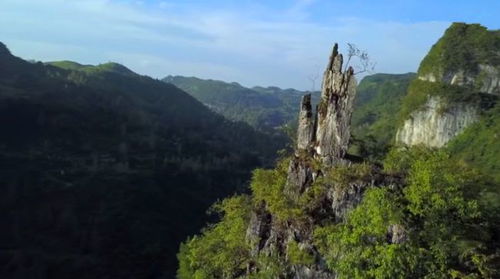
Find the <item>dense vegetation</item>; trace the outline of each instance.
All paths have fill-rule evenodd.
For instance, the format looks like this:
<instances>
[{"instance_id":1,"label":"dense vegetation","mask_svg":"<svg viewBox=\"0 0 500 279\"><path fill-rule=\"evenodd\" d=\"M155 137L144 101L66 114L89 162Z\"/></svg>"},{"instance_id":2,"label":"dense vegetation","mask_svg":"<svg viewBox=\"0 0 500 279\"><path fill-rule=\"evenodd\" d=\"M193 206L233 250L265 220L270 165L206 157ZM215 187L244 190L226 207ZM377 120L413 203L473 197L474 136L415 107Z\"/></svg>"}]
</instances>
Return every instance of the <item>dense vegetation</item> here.
<instances>
[{"instance_id":1,"label":"dense vegetation","mask_svg":"<svg viewBox=\"0 0 500 279\"><path fill-rule=\"evenodd\" d=\"M500 278L500 213L499 160L500 110L496 96L481 93L477 89L479 63L499 65L498 52L500 48L498 31L489 31L479 25L467 25L458 23L451 26L421 64L419 75L435 74L436 81L417 79L415 74L397 75L376 75L367 77L360 83L353 118L353 140L349 151L365 158L365 162L324 168L315 160L298 153L298 158L314 170L320 170L321 174L310 187L297 195L291 195L287 186L287 175L290 158L281 158L273 169L258 169L254 171L250 186L251 194L232 197L213 206L222 220L209 226L199 235L189 239L183 244L178 255L180 263L177 278L295 278L298 265L313 269L320 266L340 278ZM443 149L432 149L421 146L390 148L398 126L428 100L429 96L441 97L444 111L447 104L459 102L478 106L483 110L480 121L470 126ZM252 218L263 212L273 221L273 226L289 228L293 236L276 233L275 238L285 237L286 247L278 246L259 252L260 239L249 238L249 232L253 225ZM359 204L347 212L344 219L338 220L329 207L334 207L328 195L349 197L356 191L351 188L369 184ZM444 74L461 70L478 75L474 85L453 86ZM297 239L292 233L310 231L312 225L312 248L308 239ZM272 238L264 236L266 242Z\"/></svg>"},{"instance_id":2,"label":"dense vegetation","mask_svg":"<svg viewBox=\"0 0 500 279\"><path fill-rule=\"evenodd\" d=\"M407 95L403 100L398 118L400 123L407 119L412 112L422 107L431 96L439 97L442 101L444 111L449 104L458 102L476 104L483 109L490 109L494 104L497 98L480 91L482 80L487 73L480 70L480 65L500 66L500 56L498 52L500 48L500 31L491 31L481 25L477 24L453 23L446 31L442 38L433 46L421 63L417 75L427 80L416 79L411 82ZM459 72L473 80L460 85L452 85L452 77Z\"/></svg>"},{"instance_id":3,"label":"dense vegetation","mask_svg":"<svg viewBox=\"0 0 500 279\"><path fill-rule=\"evenodd\" d=\"M352 118L352 124L353 128L352 132L354 140L350 152L364 157L377 158L381 158L387 151L389 147L393 142L398 126L397 116L401 107L402 99L406 96L409 84L415 77L414 73L406 74L377 74L365 77L361 81L357 89L357 93L354 110Z\"/></svg>"},{"instance_id":4,"label":"dense vegetation","mask_svg":"<svg viewBox=\"0 0 500 279\"><path fill-rule=\"evenodd\" d=\"M384 161L384 174L404 178L399 186L374 187L367 190L360 205L350 212L344 223L326 219L314 224L314 244L330 270L337 272L340 278L494 278L499 275L498 256L498 203L490 203L498 199L498 193L493 191L488 180L475 171L460 164L443 151L416 148L408 150L392 150ZM298 200L291 200L282 192L286 179L287 159L282 159L274 170L255 170L251 185L252 196L235 196L214 206L222 216L221 221L207 228L202 235L190 239L182 246L179 254L180 266L177 278L233 278L242 276L249 265L257 266L258 272L251 274L250 278L275 278L289 274L291 266L295 264L311 265L316 259L292 241L287 248L287 257L253 253L245 235L249 222L251 208L258 209L263 202L273 215L281 219L285 224L307 222L311 206L320 201L328 187L335 187L334 191L340 191L356 180L371 179L371 168L364 164L355 164L349 167L337 167L331 170L331 174L304 193ZM387 241L388 228L395 225L405 228L406 240L400 243L391 243Z\"/></svg>"},{"instance_id":5,"label":"dense vegetation","mask_svg":"<svg viewBox=\"0 0 500 279\"><path fill-rule=\"evenodd\" d=\"M434 74L441 76L448 72L455 72L459 70L463 70L477 73L479 64L500 65L500 55L497 53L500 48L500 31L490 31L485 27L478 24L453 23L446 31L443 37L433 46L428 54L421 63L419 70L420 75Z\"/></svg>"},{"instance_id":6,"label":"dense vegetation","mask_svg":"<svg viewBox=\"0 0 500 279\"><path fill-rule=\"evenodd\" d=\"M276 132L276 128L283 126L285 124L290 124L295 121L298 111L301 97L307 92L290 89L281 89L277 87L262 87L246 88L237 83L227 83L222 81L210 80L205 80L193 77L169 76L162 81L173 84L185 91L215 111L220 113L227 118L232 120L245 122L254 127L262 131L271 132ZM313 103L316 104L319 98L319 92L313 92Z\"/></svg>"},{"instance_id":7,"label":"dense vegetation","mask_svg":"<svg viewBox=\"0 0 500 279\"><path fill-rule=\"evenodd\" d=\"M97 66L81 65L73 62L29 63L11 55L4 45L0 44L0 190L0 278L146 278L173 277L177 266L175 256L181 240L198 231L208 219L204 213L209 206L218 199L242 190L253 168L272 164L277 150L284 146L284 142L253 130L249 125L231 122L214 113L186 93L172 85L134 73L122 65L110 63Z\"/></svg>"},{"instance_id":8,"label":"dense vegetation","mask_svg":"<svg viewBox=\"0 0 500 279\"><path fill-rule=\"evenodd\" d=\"M447 148L454 158L479 169L484 173L494 178L500 184L500 162L499 158L500 150L500 145L498 141L500 134L500 105L498 105L487 112L481 117L480 121L470 126L461 134L449 143Z\"/></svg>"},{"instance_id":9,"label":"dense vegetation","mask_svg":"<svg viewBox=\"0 0 500 279\"><path fill-rule=\"evenodd\" d=\"M294 266L320 266L342 278L500 278L500 144L500 107L495 96L482 94L473 87L458 87L441 80L434 82L417 79L413 73L397 75L379 74L367 77L360 82L352 123L354 138L349 152L362 157L365 161L326 168L317 160L298 154L314 170L322 170L319 178L303 192L290 196L287 181L290 158L284 151L271 169L277 150L285 146L286 141L276 128L295 121L302 91L272 87L246 88L236 83L169 76L161 81L138 75L120 64L83 65L73 62L29 63L15 57L0 42L0 192L0 228L0 278L172 278L176 268L178 278L293 278ZM444 149L391 147L398 126L425 103L429 96L439 96L446 102L478 103L484 111L479 122L470 126ZM498 65L499 33L477 25L453 24L420 65L419 75L437 74L464 69L475 72L479 63ZM247 238L252 213L267 212L279 226L310 229L312 248L293 238L277 253L255 253L256 240ZM357 185L370 185L362 194L361 202L340 220L332 216L330 195L343 195ZM216 203L209 210L212 215L205 217L204 212L215 200L232 196ZM212 222L198 234L185 240L208 221ZM393 241L395 231L399 231L399 241ZM174 256L176 252L180 264L176 266Z\"/></svg>"}]
</instances>

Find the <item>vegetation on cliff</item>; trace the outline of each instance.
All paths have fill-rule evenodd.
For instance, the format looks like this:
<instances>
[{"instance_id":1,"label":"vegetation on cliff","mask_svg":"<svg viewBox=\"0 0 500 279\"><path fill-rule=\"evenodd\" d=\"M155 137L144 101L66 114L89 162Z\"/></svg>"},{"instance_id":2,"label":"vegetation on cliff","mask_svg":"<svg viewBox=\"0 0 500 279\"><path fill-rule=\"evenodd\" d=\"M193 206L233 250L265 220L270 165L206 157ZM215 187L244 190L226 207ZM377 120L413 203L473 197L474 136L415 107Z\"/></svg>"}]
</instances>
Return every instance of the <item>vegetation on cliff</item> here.
<instances>
[{"instance_id":1,"label":"vegetation on cliff","mask_svg":"<svg viewBox=\"0 0 500 279\"><path fill-rule=\"evenodd\" d=\"M495 179L498 184L500 181L500 162L499 158L500 150L500 144L497 142L500 137L500 105L495 105L497 106L485 113L478 122L465 129L463 133L459 135L448 144L447 148L454 158L474 167Z\"/></svg>"},{"instance_id":2,"label":"vegetation on cliff","mask_svg":"<svg viewBox=\"0 0 500 279\"><path fill-rule=\"evenodd\" d=\"M498 242L495 236L499 229L497 205L493 205L484 197L498 194L491 192L490 182L478 173L454 160L446 152L420 148L406 150L392 150L384 161L384 173L401 178L402 183L387 187L376 187L367 190L361 203L347 215L344 223L312 214L310 205L320 204L324 193L329 191L328 187L349 187L349 184L365 176L356 164L346 169L349 176L344 176L331 184L332 178L325 177L321 186L317 185L305 192L296 200L291 200L283 194L285 161L280 161L274 170L255 170L252 180L252 195L229 198L216 207L224 210L221 221L207 228L202 234L187 241L182 247L178 256L181 264L177 278L230 278L243 277L249 266L258 266L258 271L255 278L271 273L286 278L291 267L298 262L306 266L320 259L325 260L329 270L338 274L340 278L491 278L499 275L496 263L498 259ZM314 249L320 253L313 256L301 248L286 247L294 254L285 258L285 254L253 254L245 236L249 223L250 207L259 208L264 203L272 215L282 219L284 227L291 223L314 222ZM390 226L404 230L404 239L397 242L388 241ZM344 173L337 168L333 168L332 173ZM301 199L308 200L301 204Z\"/></svg>"},{"instance_id":3,"label":"vegetation on cliff","mask_svg":"<svg viewBox=\"0 0 500 279\"><path fill-rule=\"evenodd\" d=\"M442 38L433 46L427 55L420 64L419 75L424 76L428 74L434 74L438 76L442 76L446 73L462 70L473 72L477 72L479 64L487 64L496 66L500 65L500 55L497 53L500 48L500 31L491 31L479 24L453 23L446 31Z\"/></svg>"},{"instance_id":4,"label":"vegetation on cliff","mask_svg":"<svg viewBox=\"0 0 500 279\"><path fill-rule=\"evenodd\" d=\"M303 98L300 108L296 148L293 154L280 160L273 170L255 170L252 178L250 195L233 198L222 203L224 210L222 221L208 227L202 234L187 241L178 254L181 268L177 278L431 278L497 278L500 274L500 242L497 236L500 231L499 191L487 176L455 159L445 150L430 149L420 146L409 148L394 148L387 153L382 165L365 162L353 162L346 153L353 99L356 92L352 69L342 72L343 58L335 45L324 76L320 105L313 121L309 95ZM236 207L226 206L237 199L246 200ZM229 230L230 223L237 229ZM226 259L238 259L232 262Z\"/></svg>"}]
</instances>

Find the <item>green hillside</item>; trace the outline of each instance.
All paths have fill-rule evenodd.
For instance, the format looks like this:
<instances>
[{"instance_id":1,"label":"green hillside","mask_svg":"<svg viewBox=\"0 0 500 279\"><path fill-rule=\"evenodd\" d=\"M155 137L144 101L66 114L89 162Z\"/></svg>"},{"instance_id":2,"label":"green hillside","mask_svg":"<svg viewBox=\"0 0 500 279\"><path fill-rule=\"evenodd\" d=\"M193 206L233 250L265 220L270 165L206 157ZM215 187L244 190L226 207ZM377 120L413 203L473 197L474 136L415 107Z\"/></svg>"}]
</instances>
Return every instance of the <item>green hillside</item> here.
<instances>
[{"instance_id":1,"label":"green hillside","mask_svg":"<svg viewBox=\"0 0 500 279\"><path fill-rule=\"evenodd\" d=\"M0 190L0 210L2 214L0 221L0 278L31 278L37 274L45 274L51 278L173 278L177 266L175 257L180 241L199 230L208 220L204 213L209 206L218 199L243 190L253 168L272 164L276 152L284 146L284 142L256 131L246 124L228 121L176 87L154 79L136 74L119 64L109 63L96 66L82 65L72 62L30 63L11 55L4 45L0 44Z\"/></svg>"},{"instance_id":2,"label":"green hillside","mask_svg":"<svg viewBox=\"0 0 500 279\"><path fill-rule=\"evenodd\" d=\"M232 120L245 122L256 128L267 132L271 132L283 125L295 122L301 98L306 92L290 89L281 89L277 87L262 87L246 88L237 83L230 83L214 80L206 80L193 77L171 76L167 76L163 81L174 85L182 89L213 110ZM319 91L313 94L314 103L317 103L319 98Z\"/></svg>"},{"instance_id":3,"label":"green hillside","mask_svg":"<svg viewBox=\"0 0 500 279\"><path fill-rule=\"evenodd\" d=\"M447 149L452 153L454 158L474 167L480 170L484 173L492 177L498 182L500 182L500 146L499 142L500 134L500 105L498 105L483 115L479 122L474 124L469 127L461 134L449 143Z\"/></svg>"},{"instance_id":4,"label":"green hillside","mask_svg":"<svg viewBox=\"0 0 500 279\"><path fill-rule=\"evenodd\" d=\"M411 84L407 95L403 100L399 118L402 123L411 113L423 106L430 96L437 96L443 99L445 105L456 102L475 103L484 108L490 108L494 102L490 96L481 91L484 79L491 73L486 70L481 69L481 65L488 65L492 67L500 67L500 30L490 30L478 24L453 23L444 34L432 48L420 64L418 75L423 79L415 79ZM459 84L451 79L455 76L463 76L464 81Z\"/></svg>"},{"instance_id":5,"label":"green hillside","mask_svg":"<svg viewBox=\"0 0 500 279\"><path fill-rule=\"evenodd\" d=\"M465 70L473 72L479 72L479 64L500 65L500 57L498 50L500 47L500 30L489 30L485 27L479 24L453 23L445 32L438 42L433 46L427 55L420 64L419 74L424 75L433 73L442 75L447 72L451 72L459 70Z\"/></svg>"},{"instance_id":6,"label":"green hillside","mask_svg":"<svg viewBox=\"0 0 500 279\"><path fill-rule=\"evenodd\" d=\"M402 101L406 94L410 83L416 76L413 72L405 74L377 74L365 77L359 83L352 120L352 132L354 140L351 150L352 153L365 157L378 157L382 156L393 142L397 128L397 115L400 109Z\"/></svg>"}]
</instances>

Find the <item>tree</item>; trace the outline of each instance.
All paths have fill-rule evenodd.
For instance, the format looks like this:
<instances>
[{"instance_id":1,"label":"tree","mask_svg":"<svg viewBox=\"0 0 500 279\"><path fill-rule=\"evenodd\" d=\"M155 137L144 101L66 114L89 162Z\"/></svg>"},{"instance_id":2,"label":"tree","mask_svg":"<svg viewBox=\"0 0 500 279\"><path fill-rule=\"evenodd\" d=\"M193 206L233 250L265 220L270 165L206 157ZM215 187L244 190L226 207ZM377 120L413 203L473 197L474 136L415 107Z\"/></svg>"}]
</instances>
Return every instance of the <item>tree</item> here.
<instances>
[{"instance_id":1,"label":"tree","mask_svg":"<svg viewBox=\"0 0 500 279\"><path fill-rule=\"evenodd\" d=\"M345 67L344 71L346 71L350 65L353 67L355 71L354 74L358 74L366 72L371 72L374 70L376 63L371 60L367 52L363 50L360 50L355 44L351 43L347 43L348 48L347 57L347 62L345 63ZM359 64L353 66L349 64L353 58L357 58Z\"/></svg>"}]
</instances>

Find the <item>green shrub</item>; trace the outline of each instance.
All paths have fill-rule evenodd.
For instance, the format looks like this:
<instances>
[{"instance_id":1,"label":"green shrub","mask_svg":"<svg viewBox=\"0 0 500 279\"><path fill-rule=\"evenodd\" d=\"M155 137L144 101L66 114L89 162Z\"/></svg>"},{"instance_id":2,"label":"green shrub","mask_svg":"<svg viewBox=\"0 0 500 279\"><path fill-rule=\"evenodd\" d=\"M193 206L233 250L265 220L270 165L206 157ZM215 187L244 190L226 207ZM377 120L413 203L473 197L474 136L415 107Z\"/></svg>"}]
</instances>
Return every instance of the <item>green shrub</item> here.
<instances>
[{"instance_id":1,"label":"green shrub","mask_svg":"<svg viewBox=\"0 0 500 279\"><path fill-rule=\"evenodd\" d=\"M287 246L287 254L289 263L293 264L294 265L306 265L313 264L314 262L314 257L306 251L303 249L301 249L296 241L290 241Z\"/></svg>"},{"instance_id":2,"label":"green shrub","mask_svg":"<svg viewBox=\"0 0 500 279\"><path fill-rule=\"evenodd\" d=\"M288 167L290 159L286 158L279 161L275 169L268 170L260 169L256 169L253 174L250 186L253 194L253 202L257 205L264 201L268 210L281 221L285 221L294 218L299 218L303 213L298 206L297 202L292 199L288 196L284 194L286 184Z\"/></svg>"},{"instance_id":3,"label":"green shrub","mask_svg":"<svg viewBox=\"0 0 500 279\"><path fill-rule=\"evenodd\" d=\"M315 244L324 256L330 269L338 272L340 278L492 278L497 275L494 263L496 255L494 251L487 248L492 238L491 231L499 213L492 213L492 208L487 207L481 201L483 191L488 184L475 172L450 159L448 154L442 151L423 150L424 148L409 151L399 150L390 152L390 159L386 160L392 169L408 176L406 186L402 192L389 190L389 188L374 188L367 190L361 203L349 213L345 223L316 227L314 235ZM399 244L387 242L388 227L394 224L398 224L405 228L406 241ZM399 155L404 158L396 160Z\"/></svg>"},{"instance_id":4,"label":"green shrub","mask_svg":"<svg viewBox=\"0 0 500 279\"><path fill-rule=\"evenodd\" d=\"M213 278L232 278L241 273L245 269L250 257L250 248L245 238L245 233L248 226L251 202L248 196L237 196L227 199L213 206L214 210L223 214L222 220L218 223L206 229L201 236L195 236L181 245L178 255L179 263L179 268L176 276L181 279L188 279L194 278L198 279Z\"/></svg>"}]
</instances>

